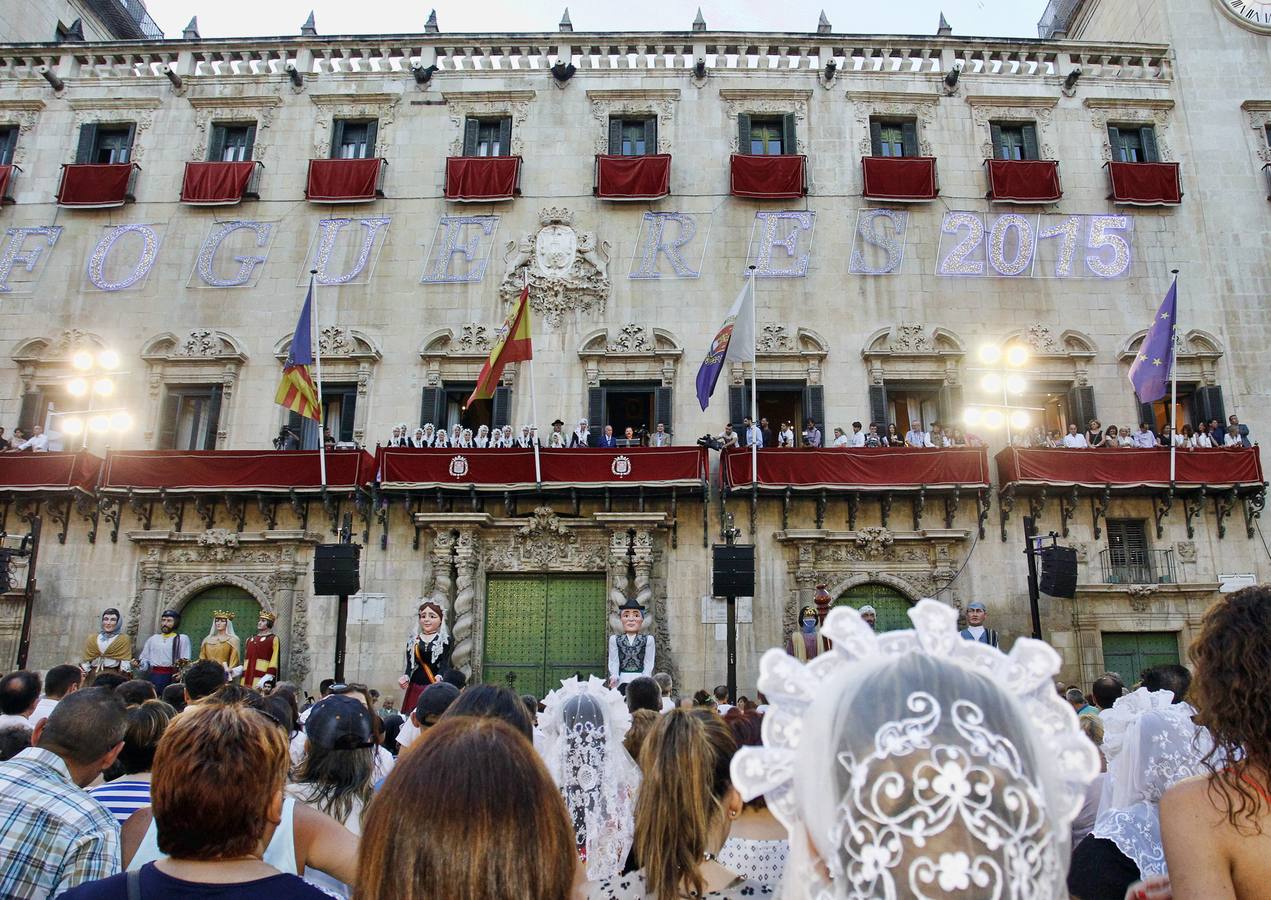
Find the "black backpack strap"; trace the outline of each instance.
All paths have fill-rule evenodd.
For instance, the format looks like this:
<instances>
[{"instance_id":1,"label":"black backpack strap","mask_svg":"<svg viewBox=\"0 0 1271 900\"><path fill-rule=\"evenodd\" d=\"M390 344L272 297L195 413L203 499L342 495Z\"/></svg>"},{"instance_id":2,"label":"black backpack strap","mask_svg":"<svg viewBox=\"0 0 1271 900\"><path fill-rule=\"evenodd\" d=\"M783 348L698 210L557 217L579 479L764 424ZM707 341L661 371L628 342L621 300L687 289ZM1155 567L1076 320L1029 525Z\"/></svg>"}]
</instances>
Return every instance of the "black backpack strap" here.
<instances>
[{"instance_id":1,"label":"black backpack strap","mask_svg":"<svg viewBox=\"0 0 1271 900\"><path fill-rule=\"evenodd\" d=\"M141 869L127 870L126 877L126 884L128 900L141 900L141 885L140 881Z\"/></svg>"}]
</instances>

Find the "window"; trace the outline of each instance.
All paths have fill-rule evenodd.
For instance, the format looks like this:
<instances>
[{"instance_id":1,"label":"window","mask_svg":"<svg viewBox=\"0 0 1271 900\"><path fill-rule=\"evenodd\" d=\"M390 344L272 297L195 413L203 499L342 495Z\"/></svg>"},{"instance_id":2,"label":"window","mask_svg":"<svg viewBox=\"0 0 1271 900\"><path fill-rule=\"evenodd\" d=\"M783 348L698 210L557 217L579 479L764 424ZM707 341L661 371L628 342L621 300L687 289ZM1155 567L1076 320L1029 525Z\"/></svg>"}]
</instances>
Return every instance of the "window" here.
<instances>
[{"instance_id":1,"label":"window","mask_svg":"<svg viewBox=\"0 0 1271 900\"><path fill-rule=\"evenodd\" d=\"M331 147L331 157L341 159L368 159L376 156L377 120L358 120L334 119Z\"/></svg>"},{"instance_id":2,"label":"window","mask_svg":"<svg viewBox=\"0 0 1271 900\"><path fill-rule=\"evenodd\" d=\"M357 384L325 383L321 384L321 401L323 413L323 427L329 430L337 443L353 443L357 394ZM292 411L288 419L288 424L301 438L301 449L310 450L318 449L321 432L317 423Z\"/></svg>"},{"instance_id":3,"label":"window","mask_svg":"<svg viewBox=\"0 0 1271 900\"><path fill-rule=\"evenodd\" d=\"M876 157L916 157L920 155L915 120L891 120L871 118L870 122L872 155Z\"/></svg>"},{"instance_id":4,"label":"window","mask_svg":"<svg viewBox=\"0 0 1271 900\"><path fill-rule=\"evenodd\" d=\"M765 441L777 447L782 423L789 422L793 427L796 446L803 443L802 436L808 418L813 418L822 434L823 447L832 439L825 436L830 433L824 418L824 386L794 381L772 381L764 380L756 386L756 409L760 422L766 418L768 423ZM739 385L731 385L729 391L729 406L730 420L738 434L742 434L743 420L750 415L751 409L749 381Z\"/></svg>"},{"instance_id":5,"label":"window","mask_svg":"<svg viewBox=\"0 0 1271 900\"><path fill-rule=\"evenodd\" d=\"M511 132L512 122L511 117L500 117L488 118L468 117L465 122L463 155L471 157L511 156Z\"/></svg>"},{"instance_id":6,"label":"window","mask_svg":"<svg viewBox=\"0 0 1271 900\"><path fill-rule=\"evenodd\" d=\"M1106 526L1108 541L1107 561L1105 580L1112 583L1142 584L1153 583L1157 580L1150 576L1151 562L1148 546L1145 519L1107 519Z\"/></svg>"},{"instance_id":7,"label":"window","mask_svg":"<svg viewBox=\"0 0 1271 900\"><path fill-rule=\"evenodd\" d=\"M1003 160L1038 160L1039 156L1036 127L1033 123L1016 122L1018 123L990 123L994 157Z\"/></svg>"},{"instance_id":8,"label":"window","mask_svg":"<svg viewBox=\"0 0 1271 900\"><path fill-rule=\"evenodd\" d=\"M222 396L222 385L168 385L159 429L158 450L214 450L216 446Z\"/></svg>"},{"instance_id":9,"label":"window","mask_svg":"<svg viewBox=\"0 0 1271 900\"><path fill-rule=\"evenodd\" d=\"M0 126L0 165L8 165L12 163L16 146L19 130L17 126Z\"/></svg>"},{"instance_id":10,"label":"window","mask_svg":"<svg viewBox=\"0 0 1271 900\"><path fill-rule=\"evenodd\" d=\"M215 162L243 162L252 160L255 133L256 127L254 123L213 123L211 140L209 141L208 160Z\"/></svg>"},{"instance_id":11,"label":"window","mask_svg":"<svg viewBox=\"0 0 1271 900\"><path fill-rule=\"evenodd\" d=\"M633 118L611 117L609 129L609 155L642 156L657 153L657 120L655 116Z\"/></svg>"},{"instance_id":12,"label":"window","mask_svg":"<svg viewBox=\"0 0 1271 900\"><path fill-rule=\"evenodd\" d=\"M780 116L768 116L762 117L743 114L738 115L739 133L738 151L747 155L792 155L798 152L795 131L795 118L793 113Z\"/></svg>"},{"instance_id":13,"label":"window","mask_svg":"<svg viewBox=\"0 0 1271 900\"><path fill-rule=\"evenodd\" d=\"M75 160L77 164L119 164L129 162L135 134L135 123L110 124L88 123L82 126Z\"/></svg>"},{"instance_id":14,"label":"window","mask_svg":"<svg viewBox=\"0 0 1271 900\"><path fill-rule=\"evenodd\" d=\"M1143 126L1122 126L1108 125L1108 132L1113 162L1159 162L1159 157L1154 129L1152 125Z\"/></svg>"},{"instance_id":15,"label":"window","mask_svg":"<svg viewBox=\"0 0 1271 900\"><path fill-rule=\"evenodd\" d=\"M496 387L494 399L478 400L469 405L465 406L475 387L474 382L448 382L438 387L423 388L419 427L432 423L437 430L447 430L455 424L471 429L475 433L482 424L494 430L510 423L511 389L501 385Z\"/></svg>"},{"instance_id":16,"label":"window","mask_svg":"<svg viewBox=\"0 0 1271 900\"><path fill-rule=\"evenodd\" d=\"M1190 424L1194 429L1202 422L1208 423L1216 419L1224 429L1227 424L1221 386L1199 386L1193 383L1179 382L1177 392L1177 420L1180 433L1184 424ZM1159 433L1172 420L1168 398L1153 403L1139 405L1139 417Z\"/></svg>"}]
</instances>

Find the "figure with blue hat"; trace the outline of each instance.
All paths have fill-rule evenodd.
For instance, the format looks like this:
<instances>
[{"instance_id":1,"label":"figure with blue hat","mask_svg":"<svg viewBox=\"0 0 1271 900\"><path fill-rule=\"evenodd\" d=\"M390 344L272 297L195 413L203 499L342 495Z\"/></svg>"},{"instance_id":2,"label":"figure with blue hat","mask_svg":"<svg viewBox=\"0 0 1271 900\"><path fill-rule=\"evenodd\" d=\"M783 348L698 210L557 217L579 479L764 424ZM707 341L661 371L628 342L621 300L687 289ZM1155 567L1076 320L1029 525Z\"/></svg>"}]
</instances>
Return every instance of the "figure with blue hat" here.
<instances>
[{"instance_id":1,"label":"figure with blue hat","mask_svg":"<svg viewBox=\"0 0 1271 900\"><path fill-rule=\"evenodd\" d=\"M965 639L985 643L996 648L999 644L999 633L985 625L987 614L986 606L981 601L974 601L966 607L966 615L967 627L960 631L960 636Z\"/></svg>"}]
</instances>

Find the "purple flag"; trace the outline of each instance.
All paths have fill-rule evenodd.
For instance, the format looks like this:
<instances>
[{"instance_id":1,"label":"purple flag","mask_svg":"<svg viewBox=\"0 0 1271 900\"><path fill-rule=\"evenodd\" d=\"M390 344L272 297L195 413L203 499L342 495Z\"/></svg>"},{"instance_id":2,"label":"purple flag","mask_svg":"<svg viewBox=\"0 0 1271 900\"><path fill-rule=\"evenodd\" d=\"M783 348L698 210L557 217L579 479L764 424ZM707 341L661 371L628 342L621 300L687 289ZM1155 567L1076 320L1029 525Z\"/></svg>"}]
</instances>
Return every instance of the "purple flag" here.
<instances>
[{"instance_id":1,"label":"purple flag","mask_svg":"<svg viewBox=\"0 0 1271 900\"><path fill-rule=\"evenodd\" d=\"M706 410L725 360L732 362L755 362L755 337L752 324L753 316L754 291L753 278L748 277L726 318L723 325L713 340L696 378L697 395L702 410Z\"/></svg>"},{"instance_id":2,"label":"purple flag","mask_svg":"<svg viewBox=\"0 0 1271 900\"><path fill-rule=\"evenodd\" d=\"M1174 357L1174 343L1173 336L1175 327L1177 278L1175 278L1163 301L1151 326L1141 344L1138 355L1129 371L1129 378L1141 403L1150 403L1163 399L1167 394Z\"/></svg>"}]
</instances>

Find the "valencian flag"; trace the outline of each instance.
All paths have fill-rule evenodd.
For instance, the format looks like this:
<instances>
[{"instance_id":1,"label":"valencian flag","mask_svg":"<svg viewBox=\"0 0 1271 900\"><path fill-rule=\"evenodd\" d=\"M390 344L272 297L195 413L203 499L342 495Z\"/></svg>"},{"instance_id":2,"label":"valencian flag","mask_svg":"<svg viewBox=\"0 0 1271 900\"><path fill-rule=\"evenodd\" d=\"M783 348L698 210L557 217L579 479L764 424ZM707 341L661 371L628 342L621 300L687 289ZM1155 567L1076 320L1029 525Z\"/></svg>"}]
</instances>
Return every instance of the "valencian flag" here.
<instances>
[{"instance_id":1,"label":"valencian flag","mask_svg":"<svg viewBox=\"0 0 1271 900\"><path fill-rule=\"evenodd\" d=\"M288 357L285 363L281 382L276 393L275 402L304 417L320 422L321 416L317 392L309 369L313 364L311 314L314 287L312 278L291 343Z\"/></svg>"},{"instance_id":2,"label":"valencian flag","mask_svg":"<svg viewBox=\"0 0 1271 900\"><path fill-rule=\"evenodd\" d=\"M697 396L702 410L706 410L725 362L753 362L755 358L755 336L753 328L753 310L754 296L753 277L748 277L742 290L736 299L720 329L714 339L696 377Z\"/></svg>"},{"instance_id":3,"label":"valencian flag","mask_svg":"<svg viewBox=\"0 0 1271 900\"><path fill-rule=\"evenodd\" d=\"M476 400L493 398L506 363L532 359L532 344L528 303L528 283L497 334L490 356L479 374L475 388L464 406L469 406Z\"/></svg>"},{"instance_id":4,"label":"valencian flag","mask_svg":"<svg viewBox=\"0 0 1271 900\"><path fill-rule=\"evenodd\" d=\"M1166 396L1174 359L1174 334L1176 311L1177 278L1176 277L1159 309L1151 327L1142 341L1138 355L1129 371L1129 378L1141 403L1151 403L1160 400Z\"/></svg>"}]
</instances>

